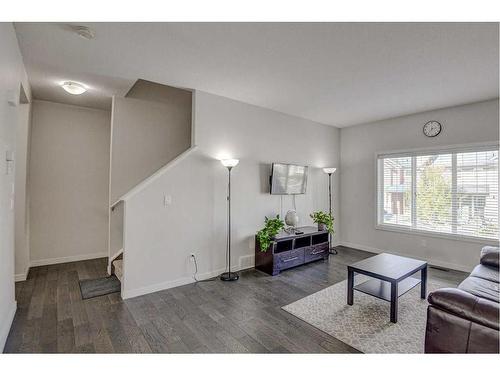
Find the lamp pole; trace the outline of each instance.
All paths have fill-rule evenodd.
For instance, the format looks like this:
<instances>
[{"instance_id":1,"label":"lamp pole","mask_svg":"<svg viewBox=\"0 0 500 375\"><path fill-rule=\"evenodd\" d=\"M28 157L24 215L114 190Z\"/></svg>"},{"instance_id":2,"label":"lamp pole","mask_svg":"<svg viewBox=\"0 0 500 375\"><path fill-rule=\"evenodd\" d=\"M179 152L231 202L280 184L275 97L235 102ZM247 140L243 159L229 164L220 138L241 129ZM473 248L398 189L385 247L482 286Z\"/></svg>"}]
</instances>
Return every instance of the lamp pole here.
<instances>
[{"instance_id":1,"label":"lamp pole","mask_svg":"<svg viewBox=\"0 0 500 375\"><path fill-rule=\"evenodd\" d=\"M223 281L235 281L239 279L239 275L235 272L231 272L230 267L231 269L231 172L233 167L238 164L238 160L234 159L228 160L221 160L222 164L227 167L228 171L228 181L227 204L228 209L227 216L228 214L227 239L228 265L228 272L221 273L220 279Z\"/></svg>"},{"instance_id":2,"label":"lamp pole","mask_svg":"<svg viewBox=\"0 0 500 375\"><path fill-rule=\"evenodd\" d=\"M329 192L329 214L331 218L332 216L332 192L331 188L332 180L332 175L336 170L336 168L330 167L325 167L327 168L323 168L323 172L327 174L328 176L328 180L329 186L328 184ZM332 240L332 235L333 234L329 233L329 253L332 254L336 254L338 253L336 249L331 246Z\"/></svg>"},{"instance_id":3,"label":"lamp pole","mask_svg":"<svg viewBox=\"0 0 500 375\"><path fill-rule=\"evenodd\" d=\"M329 211L330 217L332 214L332 204L331 197L332 199L331 190L331 179L332 173L328 173L329 179Z\"/></svg>"},{"instance_id":4,"label":"lamp pole","mask_svg":"<svg viewBox=\"0 0 500 375\"><path fill-rule=\"evenodd\" d=\"M329 212L331 218L332 216L332 198L331 185L331 181L332 173L328 173L329 185ZM332 240L332 235L333 234L329 233L329 253L334 255L338 253L336 249L331 246Z\"/></svg>"}]
</instances>

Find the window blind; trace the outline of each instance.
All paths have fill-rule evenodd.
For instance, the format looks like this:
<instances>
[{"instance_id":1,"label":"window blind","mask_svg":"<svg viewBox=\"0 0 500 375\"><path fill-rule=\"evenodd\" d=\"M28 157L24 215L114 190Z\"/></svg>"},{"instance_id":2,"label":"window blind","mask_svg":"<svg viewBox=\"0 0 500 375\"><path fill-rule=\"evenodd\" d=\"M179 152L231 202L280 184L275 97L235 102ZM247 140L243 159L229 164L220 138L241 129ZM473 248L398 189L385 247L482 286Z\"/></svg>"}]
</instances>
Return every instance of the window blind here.
<instances>
[{"instance_id":1,"label":"window blind","mask_svg":"<svg viewBox=\"0 0 500 375\"><path fill-rule=\"evenodd\" d=\"M405 229L441 233L459 236L499 240L498 185L499 181L498 168L498 147L480 148L467 147L462 149L412 153L406 152L393 155L388 154L378 155L378 205L378 224L389 225Z\"/></svg>"},{"instance_id":2,"label":"window blind","mask_svg":"<svg viewBox=\"0 0 500 375\"><path fill-rule=\"evenodd\" d=\"M383 184L382 205L384 222L396 225L407 226L411 226L412 210L411 200L412 182L412 176L411 172L412 162L412 157L397 157L395 158L385 158L382 163L383 167Z\"/></svg>"}]
</instances>

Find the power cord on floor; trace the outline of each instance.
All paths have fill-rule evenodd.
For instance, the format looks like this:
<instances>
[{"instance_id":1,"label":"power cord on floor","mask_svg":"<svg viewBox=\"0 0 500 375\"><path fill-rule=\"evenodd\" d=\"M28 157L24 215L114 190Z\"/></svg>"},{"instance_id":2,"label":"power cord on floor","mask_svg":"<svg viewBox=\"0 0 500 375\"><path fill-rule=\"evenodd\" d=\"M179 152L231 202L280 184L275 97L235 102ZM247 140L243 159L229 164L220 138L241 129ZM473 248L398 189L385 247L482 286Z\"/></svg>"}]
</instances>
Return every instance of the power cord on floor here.
<instances>
[{"instance_id":1,"label":"power cord on floor","mask_svg":"<svg viewBox=\"0 0 500 375\"><path fill-rule=\"evenodd\" d=\"M197 278L198 268L196 257L194 254L190 254L193 259L195 267L195 271L193 275L193 280L194 278L195 282L201 282L216 281L218 278L218 276L213 277L208 279L199 279Z\"/></svg>"}]
</instances>

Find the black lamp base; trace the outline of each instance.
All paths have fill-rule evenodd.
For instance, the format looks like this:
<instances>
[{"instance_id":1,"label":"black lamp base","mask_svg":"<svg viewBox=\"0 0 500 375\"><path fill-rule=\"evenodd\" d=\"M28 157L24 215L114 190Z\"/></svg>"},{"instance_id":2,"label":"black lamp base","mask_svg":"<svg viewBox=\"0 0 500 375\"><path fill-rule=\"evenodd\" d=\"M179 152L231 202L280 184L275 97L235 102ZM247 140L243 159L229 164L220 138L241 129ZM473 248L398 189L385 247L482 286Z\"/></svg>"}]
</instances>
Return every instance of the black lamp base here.
<instances>
[{"instance_id":1,"label":"black lamp base","mask_svg":"<svg viewBox=\"0 0 500 375\"><path fill-rule=\"evenodd\" d=\"M220 275L220 279L223 281L235 281L239 279L239 275L237 273L233 272L225 272Z\"/></svg>"}]
</instances>

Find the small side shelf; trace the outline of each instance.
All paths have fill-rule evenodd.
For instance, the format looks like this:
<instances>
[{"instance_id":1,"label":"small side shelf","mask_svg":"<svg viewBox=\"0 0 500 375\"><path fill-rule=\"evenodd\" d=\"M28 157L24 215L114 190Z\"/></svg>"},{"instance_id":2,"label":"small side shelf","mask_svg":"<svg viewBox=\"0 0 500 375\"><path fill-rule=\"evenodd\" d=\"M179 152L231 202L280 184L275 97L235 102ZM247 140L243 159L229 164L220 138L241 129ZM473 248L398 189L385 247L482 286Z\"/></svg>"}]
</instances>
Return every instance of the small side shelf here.
<instances>
[{"instance_id":1,"label":"small side shelf","mask_svg":"<svg viewBox=\"0 0 500 375\"><path fill-rule=\"evenodd\" d=\"M376 279L370 279L370 280L354 286L354 290L385 300L389 302L391 301L391 283L382 280ZM398 287L398 298L404 294L417 285L422 281L413 277L409 277L399 282Z\"/></svg>"},{"instance_id":2,"label":"small side shelf","mask_svg":"<svg viewBox=\"0 0 500 375\"><path fill-rule=\"evenodd\" d=\"M293 248L296 249L306 247L311 245L311 237L307 236L308 237L300 237L296 239L295 239Z\"/></svg>"},{"instance_id":3,"label":"small side shelf","mask_svg":"<svg viewBox=\"0 0 500 375\"><path fill-rule=\"evenodd\" d=\"M293 245L293 240L291 239L289 240L277 242L275 247L274 250L275 253L281 253L283 252L292 250L294 248Z\"/></svg>"},{"instance_id":4,"label":"small side shelf","mask_svg":"<svg viewBox=\"0 0 500 375\"><path fill-rule=\"evenodd\" d=\"M315 245L324 243L328 242L328 233L322 233L314 235L311 237L312 241L312 245Z\"/></svg>"},{"instance_id":5,"label":"small side shelf","mask_svg":"<svg viewBox=\"0 0 500 375\"><path fill-rule=\"evenodd\" d=\"M317 227L303 227L299 229L304 233L298 235L285 232L279 233L265 253L261 251L257 236L255 238L255 268L271 275L277 275L283 270L321 259L327 260L329 255L329 237L327 231L318 231Z\"/></svg>"}]
</instances>

